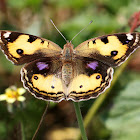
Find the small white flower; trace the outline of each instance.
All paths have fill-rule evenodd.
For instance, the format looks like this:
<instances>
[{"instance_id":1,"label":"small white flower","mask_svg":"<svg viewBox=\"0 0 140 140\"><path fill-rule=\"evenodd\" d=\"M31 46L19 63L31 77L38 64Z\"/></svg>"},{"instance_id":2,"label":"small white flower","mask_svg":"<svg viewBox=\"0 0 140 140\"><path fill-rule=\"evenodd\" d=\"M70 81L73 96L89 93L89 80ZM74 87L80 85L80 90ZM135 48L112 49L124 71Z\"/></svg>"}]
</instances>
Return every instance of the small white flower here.
<instances>
[{"instance_id":1,"label":"small white flower","mask_svg":"<svg viewBox=\"0 0 140 140\"><path fill-rule=\"evenodd\" d=\"M0 95L0 101L4 101L4 100L8 103L14 103L16 101L20 101L21 102L25 101L26 98L23 96L22 95L27 91L23 88L16 88L16 86L12 86L8 88L5 90L5 93Z\"/></svg>"}]
</instances>

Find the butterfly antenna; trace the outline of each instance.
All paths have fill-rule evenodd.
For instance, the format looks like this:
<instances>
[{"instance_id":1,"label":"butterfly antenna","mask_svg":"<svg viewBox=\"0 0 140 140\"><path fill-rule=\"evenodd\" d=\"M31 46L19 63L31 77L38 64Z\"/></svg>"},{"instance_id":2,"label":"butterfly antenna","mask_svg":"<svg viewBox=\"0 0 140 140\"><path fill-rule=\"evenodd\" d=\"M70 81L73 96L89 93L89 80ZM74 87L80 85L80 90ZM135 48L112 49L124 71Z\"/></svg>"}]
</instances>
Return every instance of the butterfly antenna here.
<instances>
[{"instance_id":1,"label":"butterfly antenna","mask_svg":"<svg viewBox=\"0 0 140 140\"><path fill-rule=\"evenodd\" d=\"M88 24L88 25L84 27L81 31L74 36L70 42L72 42L73 39L74 41L75 37L76 37L85 29L94 21L91 20Z\"/></svg>"},{"instance_id":2,"label":"butterfly antenna","mask_svg":"<svg viewBox=\"0 0 140 140\"><path fill-rule=\"evenodd\" d=\"M58 29L52 20L50 19L51 22L56 29L64 39L67 43L67 40L64 36Z\"/></svg>"}]
</instances>

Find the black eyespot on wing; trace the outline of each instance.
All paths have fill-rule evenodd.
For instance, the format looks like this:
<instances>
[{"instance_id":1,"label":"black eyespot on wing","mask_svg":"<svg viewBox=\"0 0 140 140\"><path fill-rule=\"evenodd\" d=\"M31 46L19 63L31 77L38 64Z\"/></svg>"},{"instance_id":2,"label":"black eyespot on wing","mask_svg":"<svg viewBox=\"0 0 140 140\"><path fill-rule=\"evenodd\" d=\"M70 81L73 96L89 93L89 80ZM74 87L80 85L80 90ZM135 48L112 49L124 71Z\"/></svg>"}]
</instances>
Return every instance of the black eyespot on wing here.
<instances>
[{"instance_id":1,"label":"black eyespot on wing","mask_svg":"<svg viewBox=\"0 0 140 140\"><path fill-rule=\"evenodd\" d=\"M23 50L21 49L17 49L16 52L21 55L22 53L23 55Z\"/></svg>"},{"instance_id":2,"label":"black eyespot on wing","mask_svg":"<svg viewBox=\"0 0 140 140\"><path fill-rule=\"evenodd\" d=\"M107 37L103 37L102 39L101 37L101 41L105 43L106 45L108 42L108 38Z\"/></svg>"},{"instance_id":3,"label":"black eyespot on wing","mask_svg":"<svg viewBox=\"0 0 140 140\"><path fill-rule=\"evenodd\" d=\"M98 75L97 74L96 79L100 79L100 75Z\"/></svg>"},{"instance_id":4,"label":"black eyespot on wing","mask_svg":"<svg viewBox=\"0 0 140 140\"><path fill-rule=\"evenodd\" d=\"M79 88L82 88L83 86L84 85L80 85Z\"/></svg>"},{"instance_id":5,"label":"black eyespot on wing","mask_svg":"<svg viewBox=\"0 0 140 140\"><path fill-rule=\"evenodd\" d=\"M33 79L38 80L38 77L36 76L33 77L35 78Z\"/></svg>"},{"instance_id":6,"label":"black eyespot on wing","mask_svg":"<svg viewBox=\"0 0 140 140\"><path fill-rule=\"evenodd\" d=\"M120 35L116 35L120 42L124 45L124 44L128 44L131 40L128 40L126 34L118 34Z\"/></svg>"},{"instance_id":7,"label":"black eyespot on wing","mask_svg":"<svg viewBox=\"0 0 140 140\"><path fill-rule=\"evenodd\" d=\"M111 51L111 56L116 56L118 53L118 51Z\"/></svg>"},{"instance_id":8,"label":"black eyespot on wing","mask_svg":"<svg viewBox=\"0 0 140 140\"><path fill-rule=\"evenodd\" d=\"M28 42L32 43L33 42L38 38L35 36L29 35L29 37Z\"/></svg>"},{"instance_id":9,"label":"black eyespot on wing","mask_svg":"<svg viewBox=\"0 0 140 140\"><path fill-rule=\"evenodd\" d=\"M54 89L55 88L52 84L51 88Z\"/></svg>"}]
</instances>

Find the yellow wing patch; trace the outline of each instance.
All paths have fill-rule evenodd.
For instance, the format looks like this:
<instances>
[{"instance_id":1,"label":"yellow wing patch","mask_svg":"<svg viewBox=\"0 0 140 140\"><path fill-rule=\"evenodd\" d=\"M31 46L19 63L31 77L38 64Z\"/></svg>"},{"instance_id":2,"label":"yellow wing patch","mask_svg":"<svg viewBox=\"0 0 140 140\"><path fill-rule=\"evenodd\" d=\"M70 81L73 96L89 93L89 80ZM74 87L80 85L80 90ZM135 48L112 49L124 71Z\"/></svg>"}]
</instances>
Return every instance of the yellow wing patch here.
<instances>
[{"instance_id":1,"label":"yellow wing patch","mask_svg":"<svg viewBox=\"0 0 140 140\"><path fill-rule=\"evenodd\" d=\"M27 35L21 35L12 43L8 43L8 47L9 53L13 55L14 57L19 58L22 56L18 54L17 51L18 49L22 49L23 50L23 54L30 55L30 54L34 54L35 51L40 49L43 48L48 48L48 44L50 44L46 41L43 43L42 44L40 39L37 39L33 42L32 43L28 42L29 36Z\"/></svg>"},{"instance_id":2,"label":"yellow wing patch","mask_svg":"<svg viewBox=\"0 0 140 140\"><path fill-rule=\"evenodd\" d=\"M74 78L69 88L69 93L72 91L74 91L78 93L79 92L86 92L90 90L94 90L98 87L100 87L102 79L102 75L98 73L96 73L90 76L90 77L83 74L80 75ZM100 78L98 79L95 77L99 76Z\"/></svg>"},{"instance_id":3,"label":"yellow wing patch","mask_svg":"<svg viewBox=\"0 0 140 140\"><path fill-rule=\"evenodd\" d=\"M44 75L38 74L34 74L32 77L32 81L33 87L39 89L41 91L45 91L47 93L53 93L64 92L63 85L62 86L62 81L54 76L55 75L50 75L46 77L42 76Z\"/></svg>"},{"instance_id":4,"label":"yellow wing patch","mask_svg":"<svg viewBox=\"0 0 140 140\"><path fill-rule=\"evenodd\" d=\"M113 70L110 66L110 68L108 68L106 72L107 72L107 75L106 76L99 73L95 73L90 76L84 75L86 74L81 74L73 79L73 80L68 88L68 94L69 92L68 99L70 99L76 101L82 100L86 100L91 98L95 98L100 94L108 87L110 86L110 83L112 79Z\"/></svg>"},{"instance_id":5,"label":"yellow wing patch","mask_svg":"<svg viewBox=\"0 0 140 140\"><path fill-rule=\"evenodd\" d=\"M111 51L118 51L118 54L112 58L116 59L115 60L122 57L126 52L128 48L128 47L127 45L123 45L118 39L116 36L108 36L108 43L105 44L105 43L100 40L102 39L96 39L95 42L97 43L93 43L93 41L90 41L89 44L89 48L95 49L99 51L99 53L105 56L111 56Z\"/></svg>"},{"instance_id":6,"label":"yellow wing patch","mask_svg":"<svg viewBox=\"0 0 140 140\"><path fill-rule=\"evenodd\" d=\"M65 88L64 87L61 79L57 77L53 74L49 75L45 75L45 76L41 74L29 74L30 72L33 73L38 69L35 69L31 70L31 65L28 64L28 68L26 65L26 68L22 68L21 71L21 77L22 77L21 79L24 84L24 87L28 89L32 94L33 95L38 98L41 99L49 101L60 102L60 101L65 99L65 95L64 92Z\"/></svg>"}]
</instances>

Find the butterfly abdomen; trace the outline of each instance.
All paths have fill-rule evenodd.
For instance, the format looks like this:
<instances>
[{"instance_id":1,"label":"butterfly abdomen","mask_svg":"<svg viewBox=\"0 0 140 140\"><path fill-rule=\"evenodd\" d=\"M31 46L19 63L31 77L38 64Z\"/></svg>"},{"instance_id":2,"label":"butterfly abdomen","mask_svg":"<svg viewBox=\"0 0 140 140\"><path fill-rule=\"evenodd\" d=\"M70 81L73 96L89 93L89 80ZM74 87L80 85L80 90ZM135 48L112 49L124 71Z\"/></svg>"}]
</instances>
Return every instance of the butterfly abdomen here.
<instances>
[{"instance_id":1,"label":"butterfly abdomen","mask_svg":"<svg viewBox=\"0 0 140 140\"><path fill-rule=\"evenodd\" d=\"M67 88L69 84L73 78L73 68L72 63L67 62L69 63L64 63L62 67L62 79L64 83L66 86Z\"/></svg>"}]
</instances>

